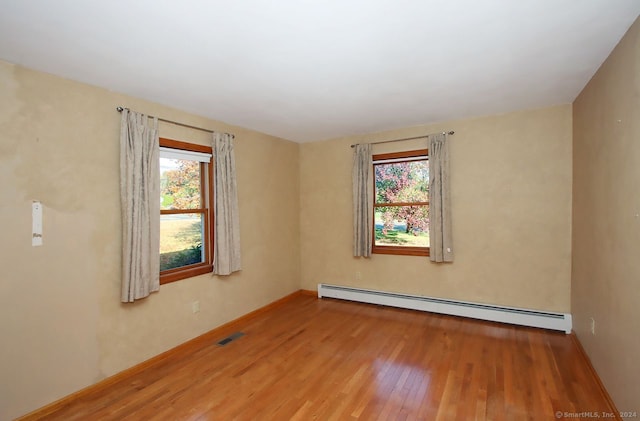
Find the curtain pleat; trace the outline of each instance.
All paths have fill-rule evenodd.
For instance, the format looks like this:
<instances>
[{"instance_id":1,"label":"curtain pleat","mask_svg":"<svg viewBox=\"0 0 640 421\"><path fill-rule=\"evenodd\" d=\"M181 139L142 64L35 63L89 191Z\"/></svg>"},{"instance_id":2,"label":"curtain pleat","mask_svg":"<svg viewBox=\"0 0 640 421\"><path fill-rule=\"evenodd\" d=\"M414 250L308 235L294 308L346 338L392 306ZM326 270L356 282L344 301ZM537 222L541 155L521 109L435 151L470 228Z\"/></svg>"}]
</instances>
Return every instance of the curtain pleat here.
<instances>
[{"instance_id":1,"label":"curtain pleat","mask_svg":"<svg viewBox=\"0 0 640 421\"><path fill-rule=\"evenodd\" d=\"M122 279L121 302L131 302L146 297L152 292L159 290L159 222L160 218L159 167L159 151L158 120L154 118L151 126L147 116L126 109L122 111L121 122L120 147L120 180L122 223Z\"/></svg>"},{"instance_id":2,"label":"curtain pleat","mask_svg":"<svg viewBox=\"0 0 640 421\"><path fill-rule=\"evenodd\" d=\"M372 249L372 235L373 199L372 168L372 146L369 144L361 144L354 147L352 176L353 194L353 255L357 257L370 257Z\"/></svg>"},{"instance_id":3,"label":"curtain pleat","mask_svg":"<svg viewBox=\"0 0 640 421\"><path fill-rule=\"evenodd\" d=\"M447 136L443 134L429 136L429 210L430 260L434 262L452 262L454 256L453 251L451 223L451 213L449 179L449 156Z\"/></svg>"},{"instance_id":4,"label":"curtain pleat","mask_svg":"<svg viewBox=\"0 0 640 421\"><path fill-rule=\"evenodd\" d=\"M214 217L215 221L214 236L214 266L213 273L219 275L228 275L241 269L239 212L238 205L237 190L233 136L226 133L213 133L213 153L215 161L214 193L215 197Z\"/></svg>"}]
</instances>

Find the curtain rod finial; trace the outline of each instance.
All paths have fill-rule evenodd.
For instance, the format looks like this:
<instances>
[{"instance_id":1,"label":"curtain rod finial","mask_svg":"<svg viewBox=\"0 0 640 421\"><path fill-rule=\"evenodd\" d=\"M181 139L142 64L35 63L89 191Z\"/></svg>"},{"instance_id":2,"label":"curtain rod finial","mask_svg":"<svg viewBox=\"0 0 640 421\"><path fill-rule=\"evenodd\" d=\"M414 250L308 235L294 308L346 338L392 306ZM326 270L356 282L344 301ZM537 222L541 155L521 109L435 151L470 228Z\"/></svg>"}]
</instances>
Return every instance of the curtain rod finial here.
<instances>
[{"instance_id":1,"label":"curtain rod finial","mask_svg":"<svg viewBox=\"0 0 640 421\"><path fill-rule=\"evenodd\" d=\"M122 106L118 106L117 108L116 106L116 110L119 112L121 112L126 108L120 107Z\"/></svg>"}]
</instances>

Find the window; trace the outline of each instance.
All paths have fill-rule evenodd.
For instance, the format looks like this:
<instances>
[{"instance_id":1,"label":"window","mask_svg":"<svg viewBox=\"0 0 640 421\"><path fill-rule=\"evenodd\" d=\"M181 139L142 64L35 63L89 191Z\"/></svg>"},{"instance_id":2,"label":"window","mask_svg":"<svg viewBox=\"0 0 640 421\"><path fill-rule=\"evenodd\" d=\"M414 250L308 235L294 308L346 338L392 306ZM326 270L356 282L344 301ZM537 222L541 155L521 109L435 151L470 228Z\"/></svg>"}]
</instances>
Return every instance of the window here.
<instances>
[{"instance_id":1,"label":"window","mask_svg":"<svg viewBox=\"0 0 640 421\"><path fill-rule=\"evenodd\" d=\"M160 283L164 284L212 271L213 247L213 211L211 206L213 202L212 153L212 148L168 139L160 138Z\"/></svg>"},{"instance_id":2,"label":"window","mask_svg":"<svg viewBox=\"0 0 640 421\"><path fill-rule=\"evenodd\" d=\"M429 256L429 172L428 149L386 154L373 155L373 164L375 181L374 186L374 238L373 253Z\"/></svg>"}]
</instances>

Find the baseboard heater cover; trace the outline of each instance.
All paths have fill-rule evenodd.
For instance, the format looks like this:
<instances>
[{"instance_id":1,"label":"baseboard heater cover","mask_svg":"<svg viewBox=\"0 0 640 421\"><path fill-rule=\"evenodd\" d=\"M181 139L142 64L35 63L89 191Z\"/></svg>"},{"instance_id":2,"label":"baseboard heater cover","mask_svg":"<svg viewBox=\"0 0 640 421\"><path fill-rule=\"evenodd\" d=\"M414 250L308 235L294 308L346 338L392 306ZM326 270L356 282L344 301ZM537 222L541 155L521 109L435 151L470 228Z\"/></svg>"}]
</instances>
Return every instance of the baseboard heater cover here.
<instances>
[{"instance_id":1,"label":"baseboard heater cover","mask_svg":"<svg viewBox=\"0 0 640 421\"><path fill-rule=\"evenodd\" d=\"M320 283L318 287L318 298L326 297L396 307L471 318L547 329L563 331L568 334L572 332L572 314L548 312L518 308L497 306L478 303L388 292L325 284Z\"/></svg>"}]
</instances>

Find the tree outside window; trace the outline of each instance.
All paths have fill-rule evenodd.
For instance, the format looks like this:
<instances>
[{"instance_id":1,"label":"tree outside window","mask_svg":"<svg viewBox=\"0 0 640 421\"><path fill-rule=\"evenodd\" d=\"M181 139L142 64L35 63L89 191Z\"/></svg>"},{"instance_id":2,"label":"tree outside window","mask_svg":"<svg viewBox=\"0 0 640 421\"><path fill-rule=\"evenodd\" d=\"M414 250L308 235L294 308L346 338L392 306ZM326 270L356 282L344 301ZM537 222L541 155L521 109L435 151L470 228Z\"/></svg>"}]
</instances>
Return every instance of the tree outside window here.
<instances>
[{"instance_id":1,"label":"tree outside window","mask_svg":"<svg viewBox=\"0 0 640 421\"><path fill-rule=\"evenodd\" d=\"M212 187L212 178L211 148L203 146L160 138L160 167L160 274L161 284L170 282L212 271L212 240L213 236Z\"/></svg>"},{"instance_id":2,"label":"tree outside window","mask_svg":"<svg viewBox=\"0 0 640 421\"><path fill-rule=\"evenodd\" d=\"M423 150L388 154L374 155L373 160L375 183L374 222L374 253L393 254L428 255L429 249L429 175L428 150Z\"/></svg>"}]
</instances>

